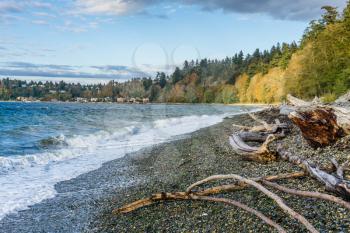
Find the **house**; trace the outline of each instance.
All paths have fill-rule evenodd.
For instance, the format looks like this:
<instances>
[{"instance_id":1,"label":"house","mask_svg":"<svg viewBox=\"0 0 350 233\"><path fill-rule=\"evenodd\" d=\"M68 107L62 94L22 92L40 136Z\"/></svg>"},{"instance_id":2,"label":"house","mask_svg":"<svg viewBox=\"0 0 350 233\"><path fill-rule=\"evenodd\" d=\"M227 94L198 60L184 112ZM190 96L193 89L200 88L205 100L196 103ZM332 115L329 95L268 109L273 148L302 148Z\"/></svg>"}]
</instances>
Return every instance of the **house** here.
<instances>
[{"instance_id":1,"label":"house","mask_svg":"<svg viewBox=\"0 0 350 233\"><path fill-rule=\"evenodd\" d=\"M143 98L142 102L144 103L142 104L148 104L150 102L149 98Z\"/></svg>"},{"instance_id":2,"label":"house","mask_svg":"<svg viewBox=\"0 0 350 233\"><path fill-rule=\"evenodd\" d=\"M117 99L117 103L125 103L126 101L126 99L121 97L120 97L118 98Z\"/></svg>"},{"instance_id":3,"label":"house","mask_svg":"<svg viewBox=\"0 0 350 233\"><path fill-rule=\"evenodd\" d=\"M112 102L112 98L110 97L106 97L105 99L104 97L104 102Z\"/></svg>"},{"instance_id":4,"label":"house","mask_svg":"<svg viewBox=\"0 0 350 233\"><path fill-rule=\"evenodd\" d=\"M77 97L76 100L76 102L85 103L87 103L88 102L86 98Z\"/></svg>"},{"instance_id":5,"label":"house","mask_svg":"<svg viewBox=\"0 0 350 233\"><path fill-rule=\"evenodd\" d=\"M91 97L90 102L99 102L99 99L97 98L92 98Z\"/></svg>"}]
</instances>

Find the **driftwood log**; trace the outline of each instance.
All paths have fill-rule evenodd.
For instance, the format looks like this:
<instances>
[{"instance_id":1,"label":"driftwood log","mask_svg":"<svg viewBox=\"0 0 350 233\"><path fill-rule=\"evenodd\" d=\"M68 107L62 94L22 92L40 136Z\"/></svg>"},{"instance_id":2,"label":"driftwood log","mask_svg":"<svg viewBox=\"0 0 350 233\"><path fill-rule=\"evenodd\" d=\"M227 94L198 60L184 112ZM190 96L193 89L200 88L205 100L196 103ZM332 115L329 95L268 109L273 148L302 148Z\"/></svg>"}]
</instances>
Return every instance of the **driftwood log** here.
<instances>
[{"instance_id":1,"label":"driftwood log","mask_svg":"<svg viewBox=\"0 0 350 233\"><path fill-rule=\"evenodd\" d=\"M258 118L252 114L248 114L252 119L260 124L259 126L250 127L233 125L235 127L237 127L244 131L232 134L229 138L230 144L235 152L243 156L246 160L262 162L266 163L267 162L275 161L277 158L276 152L269 148L270 144L277 139L285 137L286 133L289 129L287 124L283 124L277 119L274 124L270 124ZM263 143L259 146L251 146L246 143L248 142L254 142Z\"/></svg>"},{"instance_id":2,"label":"driftwood log","mask_svg":"<svg viewBox=\"0 0 350 233\"><path fill-rule=\"evenodd\" d=\"M313 106L299 108L296 112L289 113L289 117L293 123L299 127L301 131L303 136L308 142L311 146L315 148L327 146L332 144L336 142L340 138L344 137L345 133L341 126L337 122L337 117L333 109L329 107Z\"/></svg>"},{"instance_id":3,"label":"driftwood log","mask_svg":"<svg viewBox=\"0 0 350 233\"><path fill-rule=\"evenodd\" d=\"M350 200L350 182L344 179L344 168L347 164L340 166L332 159L333 166L334 165L338 175L332 175L331 173L324 170L318 167L307 160L295 155L290 154L290 153L283 149L282 145L278 145L277 151L281 159L282 159L298 166L299 166L312 177L316 179L320 182L325 185L326 190L337 194L347 200Z\"/></svg>"},{"instance_id":4,"label":"driftwood log","mask_svg":"<svg viewBox=\"0 0 350 233\"><path fill-rule=\"evenodd\" d=\"M339 139L345 136L350 134L350 109L345 108L336 106L328 105L323 105L318 102L320 101L307 102L299 99L288 94L287 98L288 102L291 106L292 111L289 113L289 117L294 124L299 127L301 131L303 136L308 142L311 146L315 148L322 147L330 145L334 143Z\"/></svg>"}]
</instances>

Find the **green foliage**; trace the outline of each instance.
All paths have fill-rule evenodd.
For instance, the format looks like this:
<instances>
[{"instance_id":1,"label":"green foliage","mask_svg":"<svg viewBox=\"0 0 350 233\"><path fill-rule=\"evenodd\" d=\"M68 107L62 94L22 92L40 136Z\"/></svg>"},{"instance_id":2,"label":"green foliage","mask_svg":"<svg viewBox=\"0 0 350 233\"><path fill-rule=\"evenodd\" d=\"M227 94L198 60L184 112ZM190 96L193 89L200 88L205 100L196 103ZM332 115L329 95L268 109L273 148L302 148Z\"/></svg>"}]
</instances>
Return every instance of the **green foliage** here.
<instances>
[{"instance_id":1,"label":"green foliage","mask_svg":"<svg viewBox=\"0 0 350 233\"><path fill-rule=\"evenodd\" d=\"M324 95L321 99L323 103L330 103L334 102L337 98L337 96L333 93L328 93Z\"/></svg>"},{"instance_id":2,"label":"green foliage","mask_svg":"<svg viewBox=\"0 0 350 233\"><path fill-rule=\"evenodd\" d=\"M308 33L304 38L304 44L305 44L303 52L305 57L299 72L300 77L295 86L294 90L299 89L298 93L300 97L307 98L312 98L315 96L319 96L328 95L332 93L338 96L344 93L350 88L350 84L349 80L350 74L349 70L350 66L350 24L348 24L349 19L347 17L349 6L349 4L342 16L338 17L338 14L334 8L328 6L323 8L326 12L317 23L313 22L313 26L309 29ZM309 45L309 49L305 47Z\"/></svg>"}]
</instances>

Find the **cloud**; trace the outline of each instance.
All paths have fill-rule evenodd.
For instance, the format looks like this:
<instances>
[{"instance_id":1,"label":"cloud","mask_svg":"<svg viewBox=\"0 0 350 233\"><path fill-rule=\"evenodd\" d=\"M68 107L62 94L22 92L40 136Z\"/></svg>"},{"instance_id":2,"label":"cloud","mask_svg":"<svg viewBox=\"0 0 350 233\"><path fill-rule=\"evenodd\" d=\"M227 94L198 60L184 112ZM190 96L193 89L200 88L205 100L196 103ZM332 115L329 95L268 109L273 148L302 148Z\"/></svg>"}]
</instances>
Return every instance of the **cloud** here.
<instances>
[{"instance_id":1,"label":"cloud","mask_svg":"<svg viewBox=\"0 0 350 233\"><path fill-rule=\"evenodd\" d=\"M0 13L16 13L21 12L22 8L21 5L13 1L2 1L4 2L0 2Z\"/></svg>"},{"instance_id":2,"label":"cloud","mask_svg":"<svg viewBox=\"0 0 350 233\"><path fill-rule=\"evenodd\" d=\"M20 13L24 11L29 8L42 9L49 9L53 7L50 3L45 2L41 1L21 0L6 0L0 2L0 12L3 13Z\"/></svg>"},{"instance_id":3,"label":"cloud","mask_svg":"<svg viewBox=\"0 0 350 233\"><path fill-rule=\"evenodd\" d=\"M140 77L151 76L144 72L131 67L123 66L111 66L113 65L105 66L76 66L62 65L40 64L36 64L24 62L6 62L4 63L0 63L0 75L5 76L22 76L26 77L33 76L31 77L62 78L82 78L115 79L120 79L124 80L136 77Z\"/></svg>"},{"instance_id":4,"label":"cloud","mask_svg":"<svg viewBox=\"0 0 350 233\"><path fill-rule=\"evenodd\" d=\"M292 0L294 1L288 0L177 0L173 1L147 0L76 0L75 5L76 9L75 12L80 14L101 15L118 15L139 14L143 12L147 12L147 9L155 5L164 4L191 5L199 6L203 10L208 11L221 10L225 12L231 12L245 14L265 14L277 19L300 20L309 20L319 16L321 12L321 7L325 5L331 5L343 8L346 4L346 0ZM166 15L160 13L161 18L166 18ZM169 5L165 5L167 8Z\"/></svg>"},{"instance_id":5,"label":"cloud","mask_svg":"<svg viewBox=\"0 0 350 233\"><path fill-rule=\"evenodd\" d=\"M91 14L114 15L123 15L133 13L141 12L148 6L156 2L152 0L77 0L76 3L77 12L85 14Z\"/></svg>"},{"instance_id":6,"label":"cloud","mask_svg":"<svg viewBox=\"0 0 350 233\"><path fill-rule=\"evenodd\" d=\"M42 1L26 0L0 0L0 23L6 24L10 24L16 21L22 20L26 19L25 18L26 13L31 12L34 10L43 10L53 9L53 4Z\"/></svg>"},{"instance_id":7,"label":"cloud","mask_svg":"<svg viewBox=\"0 0 350 233\"><path fill-rule=\"evenodd\" d=\"M269 15L277 19L304 20L309 20L316 17L320 15L321 11L321 7L325 5L331 5L336 6L342 8L346 5L346 0L306 0L292 0L294 1L286 0L220 0L183 0L187 4L198 5L204 10L208 11L219 10L223 10L224 12L247 13L254 14L256 13Z\"/></svg>"},{"instance_id":8,"label":"cloud","mask_svg":"<svg viewBox=\"0 0 350 233\"><path fill-rule=\"evenodd\" d=\"M92 68L105 71L117 71L129 69L128 68L127 66L117 66L109 65L107 66L91 66L91 68Z\"/></svg>"},{"instance_id":9,"label":"cloud","mask_svg":"<svg viewBox=\"0 0 350 233\"><path fill-rule=\"evenodd\" d=\"M48 22L44 20L32 20L32 23L38 25L48 25Z\"/></svg>"}]
</instances>

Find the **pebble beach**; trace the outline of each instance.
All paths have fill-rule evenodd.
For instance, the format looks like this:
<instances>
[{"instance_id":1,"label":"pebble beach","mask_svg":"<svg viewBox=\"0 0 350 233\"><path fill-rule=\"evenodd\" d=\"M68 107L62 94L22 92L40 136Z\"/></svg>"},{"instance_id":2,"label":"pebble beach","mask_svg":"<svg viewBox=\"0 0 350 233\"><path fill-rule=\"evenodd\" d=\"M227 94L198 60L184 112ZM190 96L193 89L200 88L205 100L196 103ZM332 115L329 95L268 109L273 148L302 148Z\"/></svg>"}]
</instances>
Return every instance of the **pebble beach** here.
<instances>
[{"instance_id":1,"label":"pebble beach","mask_svg":"<svg viewBox=\"0 0 350 233\"><path fill-rule=\"evenodd\" d=\"M105 163L100 169L81 175L74 179L58 183L55 187L57 195L18 213L9 215L0 221L0 232L27 232L142 232L273 232L273 229L254 216L242 210L224 204L192 201L162 203L137 210L129 214L117 215L111 214L114 209L139 199L149 197L152 193L183 191L192 183L212 175L223 174L238 174L250 178L301 171L298 167L282 161L263 164L244 160L230 148L228 137L235 129L232 124L251 126L257 124L247 115L239 115L224 120L223 122L181 137L174 141L155 146L130 154L123 158ZM308 219L320 232L350 232L350 211L333 203L286 194L269 188L283 198L288 205ZM330 165L329 157L335 157L340 163L350 159L350 138L344 138L332 147L315 150L309 147L296 128L292 127L291 133L279 142L289 151L309 159L319 165ZM253 188L248 188L241 191L217 195L219 196L234 199L260 211L290 232L306 232L305 228L286 214L270 199ZM326 192L323 186L311 178L301 178L279 181L278 183L287 187L303 190ZM286 116L279 116L279 111L268 109L255 114L268 122L273 122L277 117L283 122L290 123Z\"/></svg>"}]
</instances>

